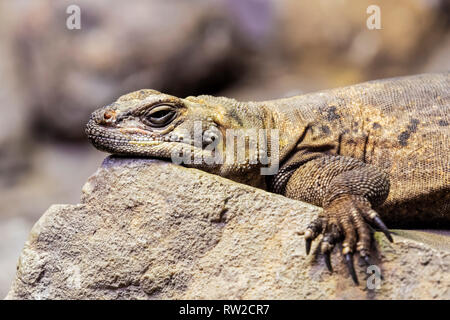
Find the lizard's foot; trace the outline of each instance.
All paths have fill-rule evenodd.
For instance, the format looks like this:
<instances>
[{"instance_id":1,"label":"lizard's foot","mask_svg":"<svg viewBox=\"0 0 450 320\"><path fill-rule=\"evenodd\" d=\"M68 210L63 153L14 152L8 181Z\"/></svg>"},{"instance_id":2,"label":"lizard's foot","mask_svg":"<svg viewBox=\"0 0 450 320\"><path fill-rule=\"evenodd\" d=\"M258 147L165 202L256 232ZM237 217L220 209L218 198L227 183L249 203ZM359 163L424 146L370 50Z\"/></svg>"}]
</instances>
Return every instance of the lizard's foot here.
<instances>
[{"instance_id":1,"label":"lizard's foot","mask_svg":"<svg viewBox=\"0 0 450 320\"><path fill-rule=\"evenodd\" d=\"M334 200L324 208L323 213L315 220L310 223L305 232L305 237L306 253L309 254L312 242L319 234L323 234L320 250L324 257L327 268L332 271L330 255L336 243L342 242L342 253L351 276L356 285L359 283L354 269L353 254L355 249L369 266L370 260L369 254L372 235L367 224L368 222L380 229L386 236L390 242L394 242L389 231L378 215L372 208L368 200L360 196L344 195Z\"/></svg>"}]
</instances>

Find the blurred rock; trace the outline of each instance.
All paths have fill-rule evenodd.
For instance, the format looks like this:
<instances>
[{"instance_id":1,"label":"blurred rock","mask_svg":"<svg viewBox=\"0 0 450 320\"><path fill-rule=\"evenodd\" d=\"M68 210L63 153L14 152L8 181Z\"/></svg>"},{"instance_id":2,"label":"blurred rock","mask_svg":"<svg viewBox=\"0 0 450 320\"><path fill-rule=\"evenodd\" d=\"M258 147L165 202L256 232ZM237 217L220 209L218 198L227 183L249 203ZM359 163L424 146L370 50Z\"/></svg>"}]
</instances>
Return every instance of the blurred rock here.
<instances>
[{"instance_id":1,"label":"blurred rock","mask_svg":"<svg viewBox=\"0 0 450 320\"><path fill-rule=\"evenodd\" d=\"M31 150L27 127L29 116L25 103L20 94L20 83L17 78L17 73L11 62L12 53L11 48L4 39L8 39L10 31L4 2L0 2L0 19L2 23L0 30L0 75L1 79L0 96L0 188L9 187L15 183L20 173L25 170L29 165L29 155Z\"/></svg>"},{"instance_id":2,"label":"blurred rock","mask_svg":"<svg viewBox=\"0 0 450 320\"><path fill-rule=\"evenodd\" d=\"M450 32L445 39L441 42L441 44L433 53L428 59L428 60L424 67L424 71L429 72L439 72L443 70L450 70Z\"/></svg>"},{"instance_id":3,"label":"blurred rock","mask_svg":"<svg viewBox=\"0 0 450 320\"><path fill-rule=\"evenodd\" d=\"M311 1L284 0L277 3L279 26L275 37L282 52L283 63L290 66L290 72L302 73L306 77L311 75L328 78L325 87L333 87L375 79L408 74L420 73L427 58L440 48L443 40L450 32L448 21L450 14L448 10L448 0L404 0L394 1L384 0L375 2L371 0ZM370 15L366 11L368 7L375 4L379 6L381 15L381 30L368 30L366 23ZM441 72L446 70L441 68Z\"/></svg>"},{"instance_id":4,"label":"blurred rock","mask_svg":"<svg viewBox=\"0 0 450 320\"><path fill-rule=\"evenodd\" d=\"M53 205L34 226L20 258L16 278L6 299L263 299L450 299L450 281L448 274L450 266L450 251L438 245L443 242L443 238L429 244L396 236L394 244L387 243L378 233L376 237L381 253L372 259L380 266L384 276L380 289L374 291L365 289L363 264L357 263L361 287L354 286L338 254L333 255L332 261L336 271L332 275L327 271L321 259L317 260L317 243L313 244L313 255L306 256L304 252L304 238L298 234L319 212L318 208L199 171L155 160L117 158L109 157L83 188L82 204L76 205Z\"/></svg>"},{"instance_id":5,"label":"blurred rock","mask_svg":"<svg viewBox=\"0 0 450 320\"><path fill-rule=\"evenodd\" d=\"M382 0L375 3L369 0L314 1L281 0L272 2L275 16L267 47L252 56L252 68L237 85L225 89L223 95L234 97L240 100L263 100L283 97L301 92L308 92L353 84L374 79L428 72L443 72L449 69L450 54L447 48L450 35L450 6L448 0L404 0L396 1ZM377 4L381 11L381 30L368 30L366 23L368 18L367 7Z\"/></svg>"}]
</instances>

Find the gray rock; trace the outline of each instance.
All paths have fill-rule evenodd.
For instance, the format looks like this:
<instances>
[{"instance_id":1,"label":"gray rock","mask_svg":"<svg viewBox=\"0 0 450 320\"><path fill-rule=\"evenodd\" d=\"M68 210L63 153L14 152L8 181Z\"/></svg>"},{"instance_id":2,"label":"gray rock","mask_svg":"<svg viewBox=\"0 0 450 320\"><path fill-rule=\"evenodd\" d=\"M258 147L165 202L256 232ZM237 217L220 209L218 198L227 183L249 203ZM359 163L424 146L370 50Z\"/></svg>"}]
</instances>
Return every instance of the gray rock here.
<instances>
[{"instance_id":1,"label":"gray rock","mask_svg":"<svg viewBox=\"0 0 450 320\"><path fill-rule=\"evenodd\" d=\"M34 226L18 262L16 277L6 299L311 299L450 299L450 252L443 246L439 246L445 236L433 235L435 241L425 242L405 238L418 232L409 231L396 236L394 245L387 242L376 233L378 252L373 259L381 269L384 277L379 289L369 290L366 285L366 277L372 282L360 260L357 265L361 286L354 286L338 254L334 254L332 260L336 270L331 275L317 255L317 242L310 256L305 256L303 236L299 233L319 212L319 208L198 171L155 160L116 158L110 156L84 186L81 205L53 205Z\"/></svg>"}]
</instances>

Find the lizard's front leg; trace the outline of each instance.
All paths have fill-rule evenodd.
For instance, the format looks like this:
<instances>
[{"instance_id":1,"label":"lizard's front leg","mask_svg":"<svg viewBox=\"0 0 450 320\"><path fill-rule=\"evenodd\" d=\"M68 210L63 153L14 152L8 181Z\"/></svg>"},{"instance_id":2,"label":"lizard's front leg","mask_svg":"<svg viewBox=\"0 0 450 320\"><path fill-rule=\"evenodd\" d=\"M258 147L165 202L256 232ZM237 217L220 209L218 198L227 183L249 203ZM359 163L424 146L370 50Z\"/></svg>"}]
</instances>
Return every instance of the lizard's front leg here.
<instances>
[{"instance_id":1,"label":"lizard's front leg","mask_svg":"<svg viewBox=\"0 0 450 320\"><path fill-rule=\"evenodd\" d=\"M389 178L387 174L375 167L353 158L314 153L298 153L287 165L284 174L290 175L281 191L287 197L308 202L323 207L323 211L318 218L311 223L305 231L306 249L309 254L311 243L319 234L323 234L320 250L325 258L326 266L331 272L330 254L336 243L342 242L342 252L353 280L358 284L353 262L353 254L356 250L369 265L369 251L372 236L367 223L371 223L383 231L387 237L392 243L392 238L388 230L374 209L385 201L389 192Z\"/></svg>"}]
</instances>

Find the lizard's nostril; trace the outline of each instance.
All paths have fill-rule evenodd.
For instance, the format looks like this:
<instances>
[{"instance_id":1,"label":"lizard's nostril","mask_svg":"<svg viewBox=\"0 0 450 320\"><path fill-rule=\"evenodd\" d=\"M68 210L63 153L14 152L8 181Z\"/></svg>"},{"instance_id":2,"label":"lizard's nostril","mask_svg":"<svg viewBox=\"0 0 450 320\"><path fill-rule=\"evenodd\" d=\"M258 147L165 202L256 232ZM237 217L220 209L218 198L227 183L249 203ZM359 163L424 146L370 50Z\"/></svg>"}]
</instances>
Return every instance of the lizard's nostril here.
<instances>
[{"instance_id":1,"label":"lizard's nostril","mask_svg":"<svg viewBox=\"0 0 450 320\"><path fill-rule=\"evenodd\" d=\"M104 114L104 116L103 116L105 120L109 120L109 119L113 118L114 114L113 112L109 111L105 111Z\"/></svg>"}]
</instances>

